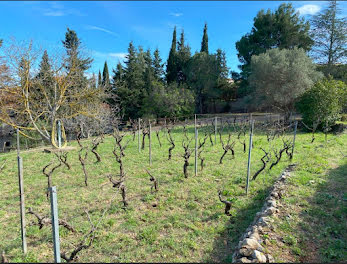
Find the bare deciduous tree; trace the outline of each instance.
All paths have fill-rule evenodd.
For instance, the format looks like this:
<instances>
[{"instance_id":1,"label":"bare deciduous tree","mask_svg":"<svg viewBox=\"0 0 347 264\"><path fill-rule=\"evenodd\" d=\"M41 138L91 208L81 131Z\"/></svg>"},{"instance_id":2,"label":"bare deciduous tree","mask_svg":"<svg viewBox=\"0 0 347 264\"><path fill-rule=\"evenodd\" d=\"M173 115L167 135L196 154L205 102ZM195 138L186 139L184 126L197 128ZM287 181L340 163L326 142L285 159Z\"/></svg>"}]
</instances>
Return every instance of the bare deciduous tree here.
<instances>
[{"instance_id":1,"label":"bare deciduous tree","mask_svg":"<svg viewBox=\"0 0 347 264\"><path fill-rule=\"evenodd\" d=\"M78 65L71 64L68 70L64 67L64 58L59 58L52 63L52 67L49 79L50 85L46 85L47 80L43 78L35 78L37 61L39 52L34 50L32 41L28 44L16 44L14 41L5 51L9 71L11 78L5 82L0 82L0 121L19 129L20 133L25 136L31 138L29 131L37 132L43 140L50 142L53 146L58 147L56 141L56 126L59 119L61 122L63 139L65 138L64 121L80 115L95 117L102 108L96 106L100 104L102 91L86 85L81 87L79 82L80 89L75 89L77 85L77 78L73 78L78 74Z\"/></svg>"}]
</instances>

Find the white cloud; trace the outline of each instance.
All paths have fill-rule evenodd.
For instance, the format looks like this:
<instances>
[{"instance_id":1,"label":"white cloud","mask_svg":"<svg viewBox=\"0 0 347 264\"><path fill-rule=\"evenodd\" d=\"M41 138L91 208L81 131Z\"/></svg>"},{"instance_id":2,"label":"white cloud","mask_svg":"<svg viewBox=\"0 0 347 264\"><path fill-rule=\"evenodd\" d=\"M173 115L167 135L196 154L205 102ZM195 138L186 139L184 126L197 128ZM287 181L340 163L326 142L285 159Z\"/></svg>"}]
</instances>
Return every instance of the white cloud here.
<instances>
[{"instance_id":1,"label":"white cloud","mask_svg":"<svg viewBox=\"0 0 347 264\"><path fill-rule=\"evenodd\" d=\"M96 30L104 32L112 35L117 37L120 36L116 33L112 31L108 30L107 29L95 26L87 26L86 29L91 30Z\"/></svg>"},{"instance_id":2,"label":"white cloud","mask_svg":"<svg viewBox=\"0 0 347 264\"><path fill-rule=\"evenodd\" d=\"M108 53L109 56L112 57L120 59L125 59L125 58L127 54L128 53Z\"/></svg>"},{"instance_id":3,"label":"white cloud","mask_svg":"<svg viewBox=\"0 0 347 264\"><path fill-rule=\"evenodd\" d=\"M104 61L106 60L113 61L114 59L118 59L118 61L123 62L127 54L128 53L120 52L111 52L107 53L105 52L101 52L93 50L92 53L93 56L98 58Z\"/></svg>"},{"instance_id":4,"label":"white cloud","mask_svg":"<svg viewBox=\"0 0 347 264\"><path fill-rule=\"evenodd\" d=\"M64 16L67 14L61 11L56 11L50 10L43 13L44 16L53 16L57 17L60 16Z\"/></svg>"},{"instance_id":5,"label":"white cloud","mask_svg":"<svg viewBox=\"0 0 347 264\"><path fill-rule=\"evenodd\" d=\"M296 9L300 14L301 15L313 15L320 11L321 9L321 7L319 5L307 4L305 5L304 5Z\"/></svg>"},{"instance_id":6,"label":"white cloud","mask_svg":"<svg viewBox=\"0 0 347 264\"><path fill-rule=\"evenodd\" d=\"M47 3L44 8L42 5L42 4L34 6L33 9L38 11L42 13L42 15L46 16L57 17L66 16L68 15L85 16L82 12L77 9L69 8L65 8L63 4L59 2L52 2L51 1L47 7Z\"/></svg>"},{"instance_id":7,"label":"white cloud","mask_svg":"<svg viewBox=\"0 0 347 264\"><path fill-rule=\"evenodd\" d=\"M183 13L177 13L171 12L170 15L172 16L179 17L183 15Z\"/></svg>"}]
</instances>

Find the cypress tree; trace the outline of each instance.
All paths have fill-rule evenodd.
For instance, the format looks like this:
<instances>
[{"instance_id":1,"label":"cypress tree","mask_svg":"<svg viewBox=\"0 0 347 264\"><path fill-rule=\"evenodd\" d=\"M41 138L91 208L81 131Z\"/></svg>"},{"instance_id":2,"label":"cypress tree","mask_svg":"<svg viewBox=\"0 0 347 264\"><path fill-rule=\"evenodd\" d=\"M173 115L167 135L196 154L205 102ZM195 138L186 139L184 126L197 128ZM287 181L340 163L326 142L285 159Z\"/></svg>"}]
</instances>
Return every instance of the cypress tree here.
<instances>
[{"instance_id":1,"label":"cypress tree","mask_svg":"<svg viewBox=\"0 0 347 264\"><path fill-rule=\"evenodd\" d=\"M168 83L175 81L176 81L177 76L176 61L176 41L177 43L176 34L176 28L175 26L173 33L173 35L171 47L167 63L166 72L166 78Z\"/></svg>"},{"instance_id":2,"label":"cypress tree","mask_svg":"<svg viewBox=\"0 0 347 264\"><path fill-rule=\"evenodd\" d=\"M100 70L99 69L98 78L98 88L100 88L102 84L102 79Z\"/></svg>"},{"instance_id":3,"label":"cypress tree","mask_svg":"<svg viewBox=\"0 0 347 264\"><path fill-rule=\"evenodd\" d=\"M103 74L102 81L102 85L103 85L105 89L109 89L110 88L110 84L109 73L107 62L105 61L104 65Z\"/></svg>"},{"instance_id":4,"label":"cypress tree","mask_svg":"<svg viewBox=\"0 0 347 264\"><path fill-rule=\"evenodd\" d=\"M203 36L201 46L201 51L199 52L206 52L208 55L208 42L207 27L207 23L205 23L203 34Z\"/></svg>"}]
</instances>

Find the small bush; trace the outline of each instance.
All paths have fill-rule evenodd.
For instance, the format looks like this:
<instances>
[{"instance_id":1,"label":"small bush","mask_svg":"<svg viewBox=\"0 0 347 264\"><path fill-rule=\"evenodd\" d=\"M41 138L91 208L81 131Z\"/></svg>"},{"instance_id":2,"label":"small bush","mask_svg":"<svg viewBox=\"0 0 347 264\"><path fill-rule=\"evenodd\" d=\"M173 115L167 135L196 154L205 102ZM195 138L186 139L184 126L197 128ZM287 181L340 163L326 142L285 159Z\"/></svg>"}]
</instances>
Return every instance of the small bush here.
<instances>
[{"instance_id":1,"label":"small bush","mask_svg":"<svg viewBox=\"0 0 347 264\"><path fill-rule=\"evenodd\" d=\"M319 124L319 128L322 129L322 128L327 129L334 125L341 117L341 112L347 101L346 97L347 93L347 86L345 82L333 80L332 78L326 78L316 83L310 90L309 90L303 94L297 104L297 108L302 115L304 123L311 127L316 122Z\"/></svg>"}]
</instances>

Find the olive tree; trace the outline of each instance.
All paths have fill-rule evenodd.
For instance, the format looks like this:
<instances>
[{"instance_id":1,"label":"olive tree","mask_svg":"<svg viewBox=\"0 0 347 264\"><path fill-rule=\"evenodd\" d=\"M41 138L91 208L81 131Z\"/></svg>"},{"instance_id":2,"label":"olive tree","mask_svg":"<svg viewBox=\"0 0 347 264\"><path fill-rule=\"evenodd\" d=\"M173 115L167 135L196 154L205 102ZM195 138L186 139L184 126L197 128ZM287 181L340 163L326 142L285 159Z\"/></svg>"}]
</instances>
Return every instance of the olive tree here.
<instances>
[{"instance_id":1,"label":"olive tree","mask_svg":"<svg viewBox=\"0 0 347 264\"><path fill-rule=\"evenodd\" d=\"M316 71L315 66L310 58L306 54L304 50L300 48L288 49L281 49L278 48L269 50L262 54L252 56L251 63L252 72L249 79L251 84L255 89L255 95L258 101L260 107L265 107L274 108L285 113L286 118L289 117L294 108L297 98L314 85L314 83L322 77L321 73Z\"/></svg>"}]
</instances>

